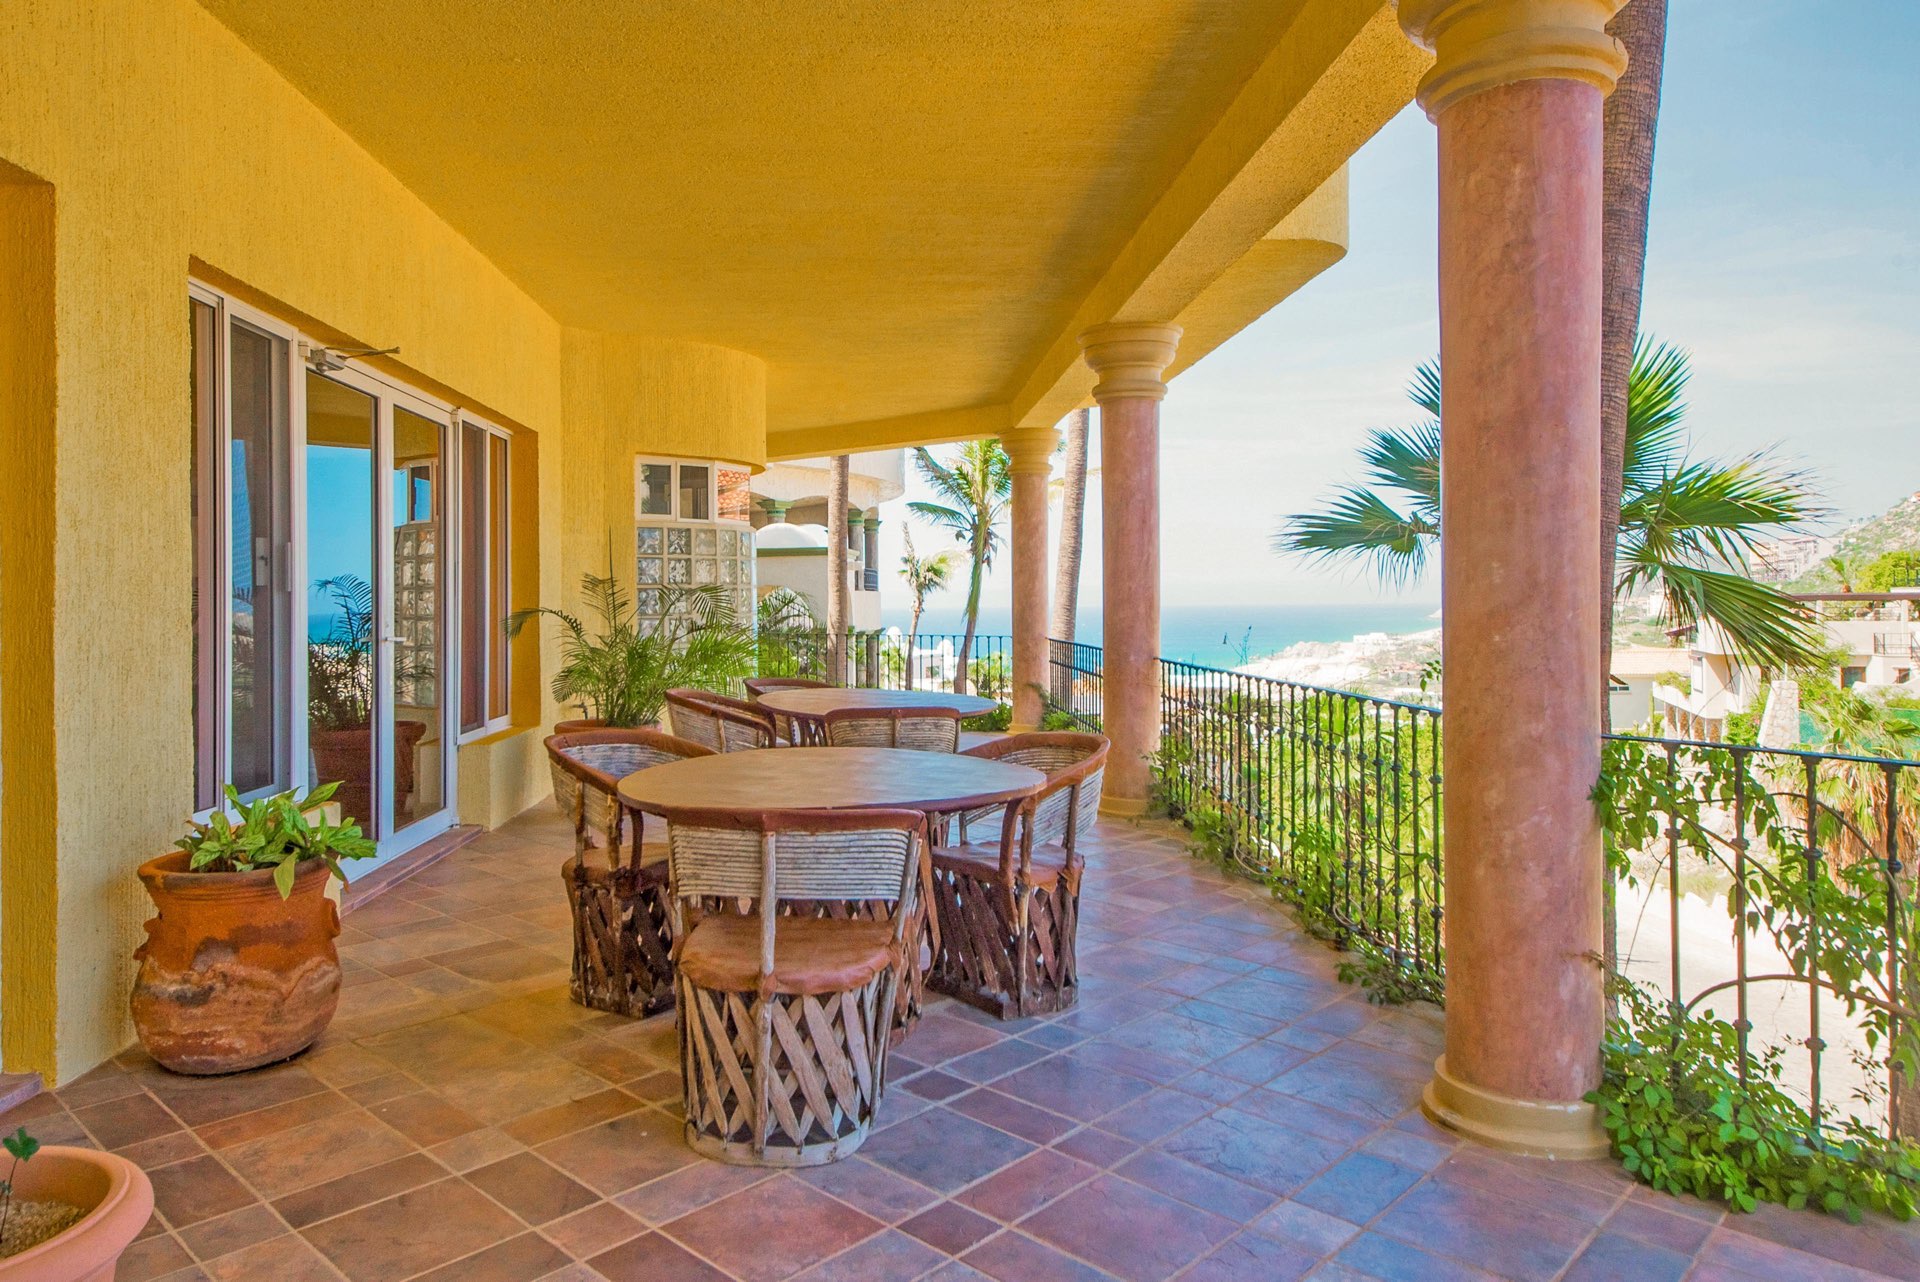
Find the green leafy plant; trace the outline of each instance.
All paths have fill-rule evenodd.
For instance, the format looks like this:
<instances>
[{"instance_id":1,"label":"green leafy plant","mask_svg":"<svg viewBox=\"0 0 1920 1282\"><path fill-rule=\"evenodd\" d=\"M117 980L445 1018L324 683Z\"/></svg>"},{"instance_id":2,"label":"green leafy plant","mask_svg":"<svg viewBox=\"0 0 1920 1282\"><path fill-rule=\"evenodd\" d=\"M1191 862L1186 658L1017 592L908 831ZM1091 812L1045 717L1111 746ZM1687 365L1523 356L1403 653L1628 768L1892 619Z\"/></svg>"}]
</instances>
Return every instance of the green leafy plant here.
<instances>
[{"instance_id":1,"label":"green leafy plant","mask_svg":"<svg viewBox=\"0 0 1920 1282\"><path fill-rule=\"evenodd\" d=\"M1599 1108L1601 1123L1628 1172L1655 1189L1722 1201L1735 1210L1751 1213L1761 1201L1821 1209L1857 1222L1865 1209L1911 1219L1920 1193L1920 1168L1912 1145L1874 1133L1851 1121L1834 1137L1811 1125L1804 1107L1781 1087L1784 1045L1744 1055L1741 1034L1731 1021L1687 1015L1638 984L1618 979L1610 986L1618 1013L1607 1024L1602 1085L1586 1097Z\"/></svg>"},{"instance_id":2,"label":"green leafy plant","mask_svg":"<svg viewBox=\"0 0 1920 1282\"><path fill-rule=\"evenodd\" d=\"M313 729L327 731L364 728L372 725L374 676L372 630L374 612L373 589L367 581L351 575L339 575L319 581L315 586L334 604L334 621L325 637L308 643L308 680L309 722Z\"/></svg>"},{"instance_id":3,"label":"green leafy plant","mask_svg":"<svg viewBox=\"0 0 1920 1282\"><path fill-rule=\"evenodd\" d=\"M226 793L233 815L218 810L175 845L189 855L189 870L197 872L241 872L272 869L275 884L284 899L292 894L299 863L314 860L322 862L345 883L340 860L374 857L378 848L351 817L336 825L327 822L319 809L331 799L339 784L330 782L300 798L290 791L245 803L230 785Z\"/></svg>"},{"instance_id":4,"label":"green leafy plant","mask_svg":"<svg viewBox=\"0 0 1920 1282\"><path fill-rule=\"evenodd\" d=\"M965 607L965 635L960 648L953 688L963 692L968 688L968 671L984 579L1003 541L998 526L1008 509L1012 491L1011 460L998 440L990 437L961 444L954 455L943 463L924 447L914 447L913 458L918 472L939 501L912 501L908 507L917 516L951 532L956 542L965 547L969 561L968 592ZM981 691L978 681L972 688Z\"/></svg>"},{"instance_id":5,"label":"green leafy plant","mask_svg":"<svg viewBox=\"0 0 1920 1282\"><path fill-rule=\"evenodd\" d=\"M34 1157L41 1145L24 1127L20 1127L13 1135L0 1139L0 1145L13 1159L5 1181L0 1181L0 1241L5 1241L7 1225L13 1206L14 1183L20 1165Z\"/></svg>"},{"instance_id":6,"label":"green leafy plant","mask_svg":"<svg viewBox=\"0 0 1920 1282\"><path fill-rule=\"evenodd\" d=\"M594 629L572 612L550 607L521 610L508 617L508 636L515 636L531 621L544 615L561 623L561 660L550 687L557 703L579 707L583 715L625 728L658 721L668 689L690 686L731 693L742 678L754 674L759 651L752 620L739 617L731 589L716 585L659 588L663 611L657 622L640 618L632 598L612 575L588 574L582 578L582 592Z\"/></svg>"}]
</instances>

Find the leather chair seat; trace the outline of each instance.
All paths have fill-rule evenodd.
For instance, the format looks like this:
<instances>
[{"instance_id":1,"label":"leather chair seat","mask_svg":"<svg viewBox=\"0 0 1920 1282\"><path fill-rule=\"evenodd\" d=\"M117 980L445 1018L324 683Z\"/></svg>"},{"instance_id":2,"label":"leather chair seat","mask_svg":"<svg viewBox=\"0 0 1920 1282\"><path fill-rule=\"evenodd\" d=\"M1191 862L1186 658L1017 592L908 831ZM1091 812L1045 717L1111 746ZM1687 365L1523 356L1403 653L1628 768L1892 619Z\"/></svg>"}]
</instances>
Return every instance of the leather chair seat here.
<instances>
[{"instance_id":1,"label":"leather chair seat","mask_svg":"<svg viewBox=\"0 0 1920 1282\"><path fill-rule=\"evenodd\" d=\"M1000 866L1000 847L997 840L993 843L973 842L943 847L933 854L935 868L961 874L983 881L998 881ZM1049 846L1035 849L1032 854L1030 869L1030 882L1037 889L1052 889L1066 871L1067 855L1063 848Z\"/></svg>"},{"instance_id":2,"label":"leather chair seat","mask_svg":"<svg viewBox=\"0 0 1920 1282\"><path fill-rule=\"evenodd\" d=\"M776 924L773 989L776 993L818 995L858 989L897 961L892 924L882 921L781 917ZM680 972L690 982L705 989L738 992L755 992L760 981L761 923L759 916L725 915L706 916L689 932L678 957Z\"/></svg>"}]
</instances>

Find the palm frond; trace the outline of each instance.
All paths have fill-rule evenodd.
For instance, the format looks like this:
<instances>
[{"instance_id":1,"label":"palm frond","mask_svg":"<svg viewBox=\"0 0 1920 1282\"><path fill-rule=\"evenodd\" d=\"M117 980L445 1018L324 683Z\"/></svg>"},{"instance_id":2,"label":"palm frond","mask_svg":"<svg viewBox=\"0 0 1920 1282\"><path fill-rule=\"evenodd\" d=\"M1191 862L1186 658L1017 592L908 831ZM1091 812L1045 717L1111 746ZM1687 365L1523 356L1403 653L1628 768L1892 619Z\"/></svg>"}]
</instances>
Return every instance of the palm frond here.
<instances>
[{"instance_id":1,"label":"palm frond","mask_svg":"<svg viewBox=\"0 0 1920 1282\"><path fill-rule=\"evenodd\" d=\"M1682 349L1641 334L1636 340L1629 373L1627 418L1623 462L1623 491L1629 495L1652 486L1679 467L1685 448L1684 418L1687 407L1684 396L1691 374L1688 354Z\"/></svg>"},{"instance_id":2,"label":"palm frond","mask_svg":"<svg viewBox=\"0 0 1920 1282\"><path fill-rule=\"evenodd\" d=\"M1437 523L1440 499L1441 438L1439 423L1434 421L1403 428L1370 430L1360 458L1373 484L1397 488L1411 496L1421 517Z\"/></svg>"},{"instance_id":3,"label":"palm frond","mask_svg":"<svg viewBox=\"0 0 1920 1282\"><path fill-rule=\"evenodd\" d=\"M1398 512L1371 490L1354 486L1338 493L1324 512L1291 516L1275 538L1275 550L1322 559L1370 562L1381 580L1398 587L1418 577L1425 567L1430 546L1440 533L1436 522Z\"/></svg>"},{"instance_id":4,"label":"palm frond","mask_svg":"<svg viewBox=\"0 0 1920 1282\"><path fill-rule=\"evenodd\" d=\"M1431 360L1420 364L1406 392L1410 400L1434 419L1441 418L1442 390L1438 361Z\"/></svg>"},{"instance_id":5,"label":"palm frond","mask_svg":"<svg viewBox=\"0 0 1920 1282\"><path fill-rule=\"evenodd\" d=\"M1776 671L1789 671L1818 662L1824 648L1824 633L1814 615L1801 603L1771 587L1737 574L1692 565L1638 560L1633 570L1643 579L1657 574L1664 596L1663 616L1671 625L1686 627L1710 620L1724 634L1735 656L1746 664Z\"/></svg>"},{"instance_id":6,"label":"palm frond","mask_svg":"<svg viewBox=\"0 0 1920 1282\"><path fill-rule=\"evenodd\" d=\"M1821 512L1804 473L1776 467L1765 455L1757 454L1730 462L1687 462L1644 489L1628 490L1622 504L1620 526L1623 551L1644 549L1662 560L1688 559L1696 563L1721 562L1743 568L1764 534L1811 519Z\"/></svg>"}]
</instances>

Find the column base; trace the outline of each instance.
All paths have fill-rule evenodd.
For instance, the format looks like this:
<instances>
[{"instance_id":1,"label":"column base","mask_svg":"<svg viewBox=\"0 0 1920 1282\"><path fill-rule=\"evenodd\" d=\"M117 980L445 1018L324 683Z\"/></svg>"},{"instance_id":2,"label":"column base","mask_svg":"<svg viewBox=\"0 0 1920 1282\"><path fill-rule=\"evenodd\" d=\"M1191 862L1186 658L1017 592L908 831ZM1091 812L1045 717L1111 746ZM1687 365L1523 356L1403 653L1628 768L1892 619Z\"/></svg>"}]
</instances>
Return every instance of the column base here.
<instances>
[{"instance_id":1,"label":"column base","mask_svg":"<svg viewBox=\"0 0 1920 1282\"><path fill-rule=\"evenodd\" d=\"M1422 1111L1430 1120L1465 1137L1490 1146L1530 1156L1568 1160L1590 1160L1608 1156L1611 1150L1610 1139L1599 1124L1597 1107L1586 1102L1558 1103L1517 1099L1468 1084L1448 1072L1444 1054L1436 1060L1435 1074L1422 1093Z\"/></svg>"},{"instance_id":2,"label":"column base","mask_svg":"<svg viewBox=\"0 0 1920 1282\"><path fill-rule=\"evenodd\" d=\"M1149 809L1148 799L1116 796L1109 793L1103 793L1099 808L1099 815L1121 819L1134 819L1144 817Z\"/></svg>"}]
</instances>

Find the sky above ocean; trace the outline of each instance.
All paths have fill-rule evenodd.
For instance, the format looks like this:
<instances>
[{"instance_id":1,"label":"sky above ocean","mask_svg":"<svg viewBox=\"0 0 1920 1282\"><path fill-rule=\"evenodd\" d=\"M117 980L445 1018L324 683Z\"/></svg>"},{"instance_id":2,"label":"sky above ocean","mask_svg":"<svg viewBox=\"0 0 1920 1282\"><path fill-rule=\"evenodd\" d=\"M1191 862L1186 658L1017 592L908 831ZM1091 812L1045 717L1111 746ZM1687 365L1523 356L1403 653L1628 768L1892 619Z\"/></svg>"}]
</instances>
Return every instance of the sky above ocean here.
<instances>
[{"instance_id":1,"label":"sky above ocean","mask_svg":"<svg viewBox=\"0 0 1920 1282\"><path fill-rule=\"evenodd\" d=\"M1693 354L1689 420L1697 453L1736 456L1767 449L1816 473L1837 526L1881 511L1920 487L1920 407L1908 377L1920 337L1920 140L1911 123L1920 117L1920 7L1903 0L1859 0L1810 6L1779 0L1715 3L1672 4L1653 192L1644 326ZM1411 106L1351 161L1351 243L1347 257L1175 381L1162 410L1162 594L1169 607L1437 601L1436 574L1396 597L1362 574L1275 555L1269 540L1285 514L1311 510L1356 473L1355 453L1368 427L1414 421L1404 390L1417 364L1437 354L1434 128ZM896 599L904 502L883 509L882 566ZM1089 509L1084 602L1099 600L1098 481ZM986 600L1004 609L1008 591L1003 565L990 577ZM917 526L921 550L942 545L937 532Z\"/></svg>"}]
</instances>

